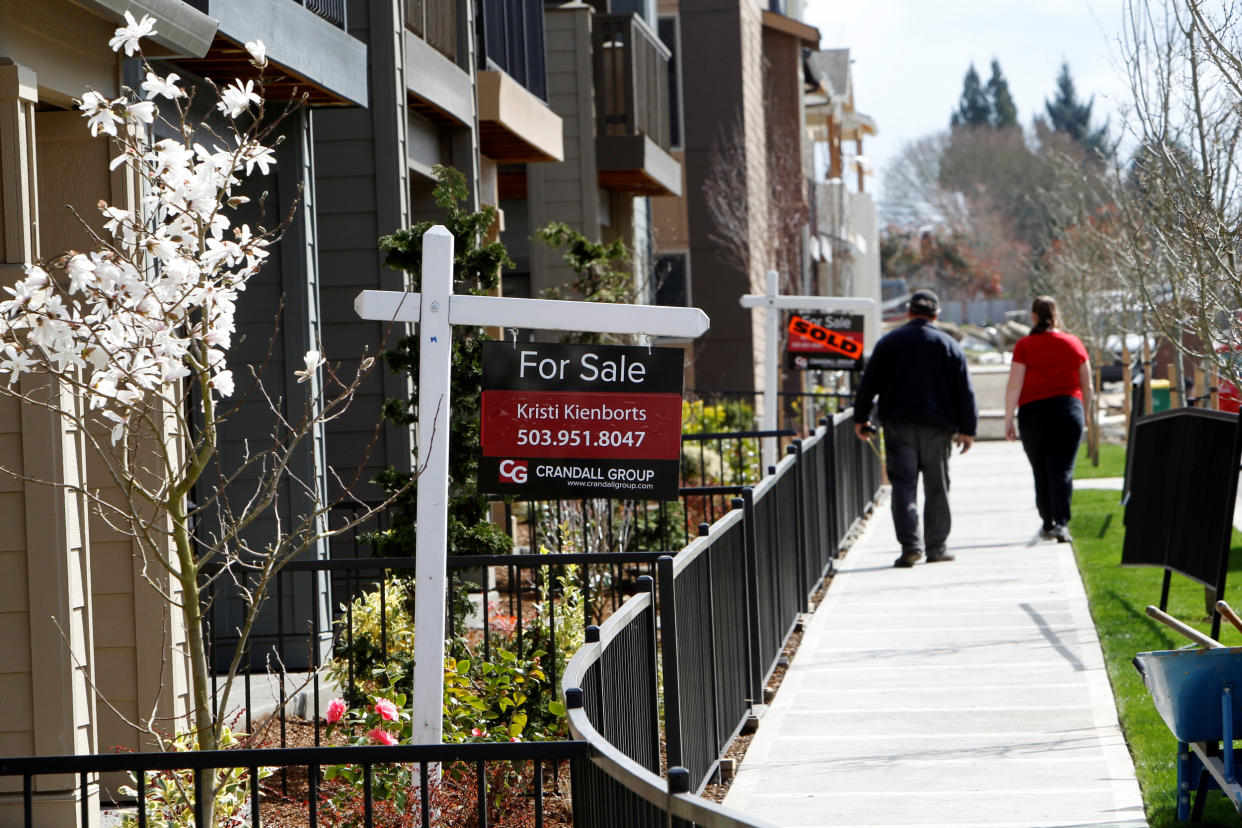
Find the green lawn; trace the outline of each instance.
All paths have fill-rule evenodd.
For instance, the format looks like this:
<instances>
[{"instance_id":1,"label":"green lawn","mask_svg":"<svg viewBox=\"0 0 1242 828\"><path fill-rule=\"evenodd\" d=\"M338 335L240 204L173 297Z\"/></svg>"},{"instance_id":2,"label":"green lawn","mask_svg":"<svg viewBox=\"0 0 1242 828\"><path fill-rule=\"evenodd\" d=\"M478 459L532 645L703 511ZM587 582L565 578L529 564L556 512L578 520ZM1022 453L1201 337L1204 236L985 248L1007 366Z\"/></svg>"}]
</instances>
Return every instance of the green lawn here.
<instances>
[{"instance_id":1,"label":"green lawn","mask_svg":"<svg viewBox=\"0 0 1242 828\"><path fill-rule=\"evenodd\" d=\"M1145 606L1159 603L1162 570L1150 567L1119 567L1124 532L1123 511L1115 491L1082 490L1074 492L1072 529L1076 554L1117 702L1119 717L1133 756L1151 828L1170 828L1177 825L1175 795L1175 740L1158 715L1136 669L1130 664L1136 652L1179 648L1188 643L1184 638L1144 616ZM1205 610L1203 586L1174 573L1168 611L1177 618L1208 633L1211 624ZM1242 535L1235 530L1226 598L1234 608L1242 607ZM1239 815L1218 792L1210 795L1203 826L1239 826ZM1242 645L1242 635L1225 623L1221 639L1232 647Z\"/></svg>"},{"instance_id":2,"label":"green lawn","mask_svg":"<svg viewBox=\"0 0 1242 828\"><path fill-rule=\"evenodd\" d=\"M1119 444L1101 443L1099 454L1100 461L1099 466L1093 466L1086 452L1086 445L1085 440L1080 446L1074 477L1078 479L1104 478L1111 477L1123 477L1125 473L1125 446Z\"/></svg>"}]
</instances>

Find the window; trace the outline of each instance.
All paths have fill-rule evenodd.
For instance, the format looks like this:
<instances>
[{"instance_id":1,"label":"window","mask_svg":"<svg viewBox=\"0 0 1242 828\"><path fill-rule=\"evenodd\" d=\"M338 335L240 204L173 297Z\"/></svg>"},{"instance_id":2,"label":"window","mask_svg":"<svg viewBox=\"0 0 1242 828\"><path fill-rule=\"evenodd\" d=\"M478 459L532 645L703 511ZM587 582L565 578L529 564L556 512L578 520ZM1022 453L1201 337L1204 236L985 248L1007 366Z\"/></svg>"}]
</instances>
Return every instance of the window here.
<instances>
[{"instance_id":1,"label":"window","mask_svg":"<svg viewBox=\"0 0 1242 828\"><path fill-rule=\"evenodd\" d=\"M655 305L685 307L689 304L688 253L669 253L657 257L655 272Z\"/></svg>"},{"instance_id":2,"label":"window","mask_svg":"<svg viewBox=\"0 0 1242 828\"><path fill-rule=\"evenodd\" d=\"M680 100L679 18L675 16L661 16L658 21L658 36L671 53L668 69L668 97L670 112L669 125L670 147L679 150L682 146L682 122Z\"/></svg>"}]
</instances>

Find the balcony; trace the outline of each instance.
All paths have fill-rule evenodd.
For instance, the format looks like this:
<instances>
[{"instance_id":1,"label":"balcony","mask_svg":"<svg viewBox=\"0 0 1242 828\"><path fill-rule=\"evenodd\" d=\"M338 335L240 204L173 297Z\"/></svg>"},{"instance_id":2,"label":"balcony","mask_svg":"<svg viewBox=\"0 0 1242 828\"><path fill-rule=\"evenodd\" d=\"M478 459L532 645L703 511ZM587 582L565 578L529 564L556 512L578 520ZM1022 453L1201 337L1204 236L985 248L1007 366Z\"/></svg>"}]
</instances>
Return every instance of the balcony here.
<instances>
[{"instance_id":1,"label":"balcony","mask_svg":"<svg viewBox=\"0 0 1242 828\"><path fill-rule=\"evenodd\" d=\"M639 195L681 195L681 166L670 154L669 52L655 33L636 15L599 14L594 17L593 42L596 118L596 151L600 185L608 190Z\"/></svg>"},{"instance_id":2,"label":"balcony","mask_svg":"<svg viewBox=\"0 0 1242 828\"><path fill-rule=\"evenodd\" d=\"M547 76L543 19L543 0L481 0L479 7L479 70L502 70L543 102L547 102Z\"/></svg>"},{"instance_id":3,"label":"balcony","mask_svg":"<svg viewBox=\"0 0 1242 828\"><path fill-rule=\"evenodd\" d=\"M458 58L458 9L456 0L404 0L406 28L422 39L430 46L455 64Z\"/></svg>"},{"instance_id":4,"label":"balcony","mask_svg":"<svg viewBox=\"0 0 1242 828\"><path fill-rule=\"evenodd\" d=\"M547 74L542 0L481 0L479 7L479 69L476 82L480 149L485 156L500 163L551 162L564 160L562 121L547 104Z\"/></svg>"},{"instance_id":5,"label":"balcony","mask_svg":"<svg viewBox=\"0 0 1242 828\"><path fill-rule=\"evenodd\" d=\"M179 66L201 77L210 78L222 86L236 78L244 80L255 77L256 72L242 44L261 39L267 46L267 57L273 65L267 72L267 93L270 100L283 100L290 96L306 94L312 106L366 105L367 99L367 46L345 30L345 0L222 0L186 0L188 5L218 21L219 26L208 52L197 58L177 59Z\"/></svg>"},{"instance_id":6,"label":"balcony","mask_svg":"<svg viewBox=\"0 0 1242 828\"><path fill-rule=\"evenodd\" d=\"M293 0L340 29L346 29L346 0Z\"/></svg>"}]
</instances>

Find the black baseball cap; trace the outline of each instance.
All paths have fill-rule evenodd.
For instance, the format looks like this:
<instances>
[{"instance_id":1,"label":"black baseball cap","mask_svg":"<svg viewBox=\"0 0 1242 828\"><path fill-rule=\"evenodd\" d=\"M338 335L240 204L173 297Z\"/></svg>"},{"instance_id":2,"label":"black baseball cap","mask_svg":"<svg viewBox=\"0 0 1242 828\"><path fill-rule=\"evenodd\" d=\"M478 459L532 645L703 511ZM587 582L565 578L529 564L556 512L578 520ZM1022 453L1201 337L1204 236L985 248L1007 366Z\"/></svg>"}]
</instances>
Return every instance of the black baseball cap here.
<instances>
[{"instance_id":1,"label":"black baseball cap","mask_svg":"<svg viewBox=\"0 0 1242 828\"><path fill-rule=\"evenodd\" d=\"M909 301L909 312L927 315L937 315L939 308L939 300L937 295L933 291L926 289L921 289L914 292Z\"/></svg>"}]
</instances>

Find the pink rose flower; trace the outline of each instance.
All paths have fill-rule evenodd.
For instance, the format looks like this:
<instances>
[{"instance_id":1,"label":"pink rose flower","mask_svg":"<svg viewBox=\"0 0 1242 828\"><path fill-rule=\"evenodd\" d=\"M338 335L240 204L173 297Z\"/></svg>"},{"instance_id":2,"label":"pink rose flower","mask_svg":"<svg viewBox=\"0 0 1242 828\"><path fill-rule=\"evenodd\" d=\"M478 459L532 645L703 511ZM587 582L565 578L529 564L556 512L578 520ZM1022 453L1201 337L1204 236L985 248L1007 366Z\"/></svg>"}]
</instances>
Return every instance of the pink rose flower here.
<instances>
[{"instance_id":1,"label":"pink rose flower","mask_svg":"<svg viewBox=\"0 0 1242 828\"><path fill-rule=\"evenodd\" d=\"M374 709L377 714L383 719L387 721L396 721L398 718L398 712L396 706L392 701L386 699L382 699L376 702Z\"/></svg>"},{"instance_id":2,"label":"pink rose flower","mask_svg":"<svg viewBox=\"0 0 1242 828\"><path fill-rule=\"evenodd\" d=\"M508 740L512 743L517 743L521 741L519 737L515 736L513 736Z\"/></svg>"},{"instance_id":3,"label":"pink rose flower","mask_svg":"<svg viewBox=\"0 0 1242 828\"><path fill-rule=\"evenodd\" d=\"M394 735L380 727L376 727L369 732L368 736L373 743L392 746L397 744L397 740Z\"/></svg>"},{"instance_id":4,"label":"pink rose flower","mask_svg":"<svg viewBox=\"0 0 1242 828\"><path fill-rule=\"evenodd\" d=\"M478 737L487 736L486 732L477 727L476 727L471 730L471 735L476 738Z\"/></svg>"},{"instance_id":5,"label":"pink rose flower","mask_svg":"<svg viewBox=\"0 0 1242 828\"><path fill-rule=\"evenodd\" d=\"M326 711L325 718L328 724L333 724L339 722L343 717L347 710L347 706L344 700L340 698L336 698L331 701L328 706Z\"/></svg>"}]
</instances>

